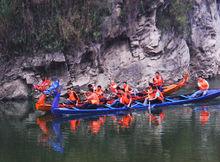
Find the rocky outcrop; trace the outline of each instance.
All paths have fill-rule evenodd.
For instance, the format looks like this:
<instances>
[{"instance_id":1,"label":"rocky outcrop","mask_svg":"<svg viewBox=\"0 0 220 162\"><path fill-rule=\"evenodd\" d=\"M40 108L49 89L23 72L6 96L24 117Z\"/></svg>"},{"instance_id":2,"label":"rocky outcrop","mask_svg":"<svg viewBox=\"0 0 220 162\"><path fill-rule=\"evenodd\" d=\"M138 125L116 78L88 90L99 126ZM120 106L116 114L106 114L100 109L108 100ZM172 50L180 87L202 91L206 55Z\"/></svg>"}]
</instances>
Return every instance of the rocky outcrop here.
<instances>
[{"instance_id":1,"label":"rocky outcrop","mask_svg":"<svg viewBox=\"0 0 220 162\"><path fill-rule=\"evenodd\" d=\"M28 98L29 94L29 92L27 86L22 80L18 79L17 80L7 83L6 83L1 86L0 93L0 98L3 100L9 100L18 99L23 100Z\"/></svg>"},{"instance_id":2,"label":"rocky outcrop","mask_svg":"<svg viewBox=\"0 0 220 162\"><path fill-rule=\"evenodd\" d=\"M218 1L204 0L205 1L197 0L195 2L192 18L191 16L191 27L192 31L191 38L191 59L190 64L191 62L191 69L192 73L196 73L198 75L203 75L206 77L212 77L219 73L220 59L220 27L219 29L220 23L220 14L218 6L219 6Z\"/></svg>"},{"instance_id":3,"label":"rocky outcrop","mask_svg":"<svg viewBox=\"0 0 220 162\"><path fill-rule=\"evenodd\" d=\"M0 98L3 99L7 100L16 99L27 99L30 94L32 87L33 84L37 84L41 80L41 76L46 75L49 77L56 76L59 78L65 88L69 83L70 81L70 76L67 65L66 60L66 59L63 53L53 53L49 54L40 54L32 56L28 56L16 57L15 59L11 60L8 61L5 67L0 70L4 70L5 75L1 76L2 83L0 86Z\"/></svg>"}]
</instances>

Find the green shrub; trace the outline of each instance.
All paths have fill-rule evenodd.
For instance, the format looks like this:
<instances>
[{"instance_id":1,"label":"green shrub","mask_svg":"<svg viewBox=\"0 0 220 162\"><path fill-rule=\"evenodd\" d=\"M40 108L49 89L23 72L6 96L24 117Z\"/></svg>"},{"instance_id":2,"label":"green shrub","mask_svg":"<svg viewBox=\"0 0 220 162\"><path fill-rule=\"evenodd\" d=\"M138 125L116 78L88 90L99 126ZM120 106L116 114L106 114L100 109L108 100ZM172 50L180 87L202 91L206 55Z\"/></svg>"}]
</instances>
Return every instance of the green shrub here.
<instances>
[{"instance_id":1,"label":"green shrub","mask_svg":"<svg viewBox=\"0 0 220 162\"><path fill-rule=\"evenodd\" d=\"M157 24L159 28L163 31L170 31L172 30L179 34L184 35L185 35L189 34L190 30L189 22L189 18L188 16L191 11L192 11L193 5L194 0L165 0L165 3L159 9L157 13Z\"/></svg>"}]
</instances>

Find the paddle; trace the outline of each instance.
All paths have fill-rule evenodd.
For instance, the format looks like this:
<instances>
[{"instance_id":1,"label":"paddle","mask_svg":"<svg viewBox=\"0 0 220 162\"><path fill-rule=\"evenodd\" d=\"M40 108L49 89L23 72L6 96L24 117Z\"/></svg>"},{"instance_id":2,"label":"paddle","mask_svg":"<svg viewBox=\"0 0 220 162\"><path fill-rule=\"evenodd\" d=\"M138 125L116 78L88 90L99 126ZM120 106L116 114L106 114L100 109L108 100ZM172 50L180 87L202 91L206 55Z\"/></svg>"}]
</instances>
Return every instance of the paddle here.
<instances>
[{"instance_id":1,"label":"paddle","mask_svg":"<svg viewBox=\"0 0 220 162\"><path fill-rule=\"evenodd\" d=\"M148 108L149 114L151 114L151 110L150 99L149 101Z\"/></svg>"}]
</instances>

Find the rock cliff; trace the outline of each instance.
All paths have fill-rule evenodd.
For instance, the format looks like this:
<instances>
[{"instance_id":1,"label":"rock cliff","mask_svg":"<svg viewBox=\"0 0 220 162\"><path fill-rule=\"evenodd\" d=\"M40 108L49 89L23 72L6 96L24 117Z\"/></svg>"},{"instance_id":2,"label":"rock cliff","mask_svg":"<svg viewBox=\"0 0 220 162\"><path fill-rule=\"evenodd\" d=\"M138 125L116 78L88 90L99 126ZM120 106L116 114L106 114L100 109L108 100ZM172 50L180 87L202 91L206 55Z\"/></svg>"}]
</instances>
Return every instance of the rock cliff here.
<instances>
[{"instance_id":1,"label":"rock cliff","mask_svg":"<svg viewBox=\"0 0 220 162\"><path fill-rule=\"evenodd\" d=\"M173 30L165 30L159 29L157 13L168 6L173 1L165 0L158 0L152 1L148 0L142 1L144 13L140 11L140 1L128 0L129 1L119 0L114 0L108 3L111 3L111 14L104 19L101 26L101 31L102 39L97 42L82 43L76 48L72 46L66 49L51 53L41 52L43 53L33 53L29 55L22 55L14 57L8 57L2 56L0 62L0 69L2 74L0 77L1 81L0 88L1 86L0 99L24 99L30 96L30 90L33 84L38 82L42 74L59 77L64 87L70 84L82 86L91 83L99 84L106 86L110 80L127 81L134 86L142 87L148 84L154 73L160 71L166 80L175 80L180 79L183 72L187 70L190 71L192 76L203 75L206 77L213 77L219 74L220 56L220 22L219 1L211 0L193 0L193 5L188 15L188 26L190 30L187 36L179 34Z\"/></svg>"}]
</instances>

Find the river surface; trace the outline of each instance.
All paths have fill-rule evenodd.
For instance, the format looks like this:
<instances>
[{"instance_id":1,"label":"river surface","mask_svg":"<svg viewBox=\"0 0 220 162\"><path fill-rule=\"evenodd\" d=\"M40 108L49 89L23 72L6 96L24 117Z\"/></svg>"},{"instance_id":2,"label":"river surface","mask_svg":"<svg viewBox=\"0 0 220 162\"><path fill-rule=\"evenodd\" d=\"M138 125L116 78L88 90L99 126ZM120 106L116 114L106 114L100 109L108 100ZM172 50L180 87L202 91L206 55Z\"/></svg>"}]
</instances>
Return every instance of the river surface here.
<instances>
[{"instance_id":1,"label":"river surface","mask_svg":"<svg viewBox=\"0 0 220 162\"><path fill-rule=\"evenodd\" d=\"M159 116L154 116L150 115L145 112L136 112L122 116L103 116L88 118L77 118L79 119L69 118L57 119L48 114L41 116L37 113L33 111L32 105L18 103L15 107L12 112L1 113L0 124L0 162L97 162L140 162L144 161L159 162L220 162L220 98L211 101L198 104L178 106L166 107ZM211 87L220 88L219 79L211 80ZM27 106L32 107L26 112L13 114L21 108ZM9 110L12 106L2 103L1 110Z\"/></svg>"}]
</instances>

